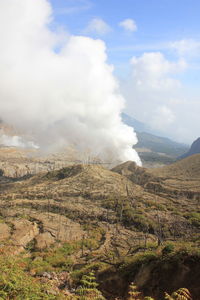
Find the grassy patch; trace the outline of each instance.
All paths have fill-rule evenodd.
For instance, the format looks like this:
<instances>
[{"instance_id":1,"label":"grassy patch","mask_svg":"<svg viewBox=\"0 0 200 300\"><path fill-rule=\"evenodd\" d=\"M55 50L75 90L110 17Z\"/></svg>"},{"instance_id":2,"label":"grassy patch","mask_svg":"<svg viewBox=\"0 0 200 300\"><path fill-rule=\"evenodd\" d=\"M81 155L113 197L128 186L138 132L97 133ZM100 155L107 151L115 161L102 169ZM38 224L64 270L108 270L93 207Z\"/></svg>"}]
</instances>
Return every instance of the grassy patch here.
<instances>
[{"instance_id":1,"label":"grassy patch","mask_svg":"<svg viewBox=\"0 0 200 300\"><path fill-rule=\"evenodd\" d=\"M194 212L190 213L185 214L185 217L189 220L190 224L191 224L196 227L199 228L200 228L200 213Z\"/></svg>"},{"instance_id":2,"label":"grassy patch","mask_svg":"<svg viewBox=\"0 0 200 300\"><path fill-rule=\"evenodd\" d=\"M30 299L34 300L45 299L54 300L59 298L47 292L49 287L40 283L35 279L28 275L24 270L25 263L21 262L17 262L12 258L1 257L0 260L0 299Z\"/></svg>"}]
</instances>

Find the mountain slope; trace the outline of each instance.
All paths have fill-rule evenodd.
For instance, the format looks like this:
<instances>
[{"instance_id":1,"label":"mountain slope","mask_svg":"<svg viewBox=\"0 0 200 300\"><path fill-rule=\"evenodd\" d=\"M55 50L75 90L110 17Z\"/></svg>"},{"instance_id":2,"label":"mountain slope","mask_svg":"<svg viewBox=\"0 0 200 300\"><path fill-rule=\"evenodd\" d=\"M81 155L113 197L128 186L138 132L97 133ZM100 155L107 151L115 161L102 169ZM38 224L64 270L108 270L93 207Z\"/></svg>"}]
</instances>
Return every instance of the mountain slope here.
<instances>
[{"instance_id":1,"label":"mountain slope","mask_svg":"<svg viewBox=\"0 0 200 300\"><path fill-rule=\"evenodd\" d=\"M153 152L163 153L171 156L176 157L188 149L188 146L183 144L178 143L171 140L169 138L161 137L144 132L140 132L136 134L138 135L138 141L137 148L145 148L149 149Z\"/></svg>"},{"instance_id":2,"label":"mountain slope","mask_svg":"<svg viewBox=\"0 0 200 300\"><path fill-rule=\"evenodd\" d=\"M198 139L193 142L188 152L187 152L178 158L181 159L182 159L195 154L199 154L200 152L200 136Z\"/></svg>"},{"instance_id":3,"label":"mountain slope","mask_svg":"<svg viewBox=\"0 0 200 300\"><path fill-rule=\"evenodd\" d=\"M192 180L196 179L200 179L200 154L196 154L191 156L190 156L178 161L173 164L161 168L157 168L150 171L153 174L157 176L164 177L183 178Z\"/></svg>"},{"instance_id":4,"label":"mountain slope","mask_svg":"<svg viewBox=\"0 0 200 300\"><path fill-rule=\"evenodd\" d=\"M169 164L174 162L178 156L180 156L189 150L189 146L184 144L178 143L166 137L162 137L160 132L153 132L151 128L150 128L145 124L128 115L123 113L122 115L122 119L124 123L134 128L137 134L138 139L138 143L134 147L139 154L145 167L156 167L156 166Z\"/></svg>"}]
</instances>

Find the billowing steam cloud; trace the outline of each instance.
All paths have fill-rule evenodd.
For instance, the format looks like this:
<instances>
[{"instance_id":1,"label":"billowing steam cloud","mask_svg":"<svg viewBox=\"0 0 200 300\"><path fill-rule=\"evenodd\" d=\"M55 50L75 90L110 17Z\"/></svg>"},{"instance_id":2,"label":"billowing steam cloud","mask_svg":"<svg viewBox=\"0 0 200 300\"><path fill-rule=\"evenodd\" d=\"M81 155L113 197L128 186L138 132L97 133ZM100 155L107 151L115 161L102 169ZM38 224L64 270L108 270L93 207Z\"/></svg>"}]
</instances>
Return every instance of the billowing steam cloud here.
<instances>
[{"instance_id":1,"label":"billowing steam cloud","mask_svg":"<svg viewBox=\"0 0 200 300\"><path fill-rule=\"evenodd\" d=\"M38 146L36 145L31 141L27 141L22 138L22 137L14 135L14 136L7 135L0 131L0 146L16 147L23 148L31 148L38 149Z\"/></svg>"},{"instance_id":2,"label":"billowing steam cloud","mask_svg":"<svg viewBox=\"0 0 200 300\"><path fill-rule=\"evenodd\" d=\"M93 154L105 159L111 156L121 160L133 160L140 164L140 160L136 152L132 149L132 145L138 141L132 129L122 123L120 115L124 105L124 100L119 93L117 83L112 74L112 67L106 63L106 51L104 43L100 40L95 40L87 37L66 35L65 39L59 34L54 32L49 29L52 16L51 6L47 0L0 0L0 7L0 117L8 123L34 138L35 143L42 148L50 149L73 144L81 151L88 149L92 150Z\"/></svg>"}]
</instances>

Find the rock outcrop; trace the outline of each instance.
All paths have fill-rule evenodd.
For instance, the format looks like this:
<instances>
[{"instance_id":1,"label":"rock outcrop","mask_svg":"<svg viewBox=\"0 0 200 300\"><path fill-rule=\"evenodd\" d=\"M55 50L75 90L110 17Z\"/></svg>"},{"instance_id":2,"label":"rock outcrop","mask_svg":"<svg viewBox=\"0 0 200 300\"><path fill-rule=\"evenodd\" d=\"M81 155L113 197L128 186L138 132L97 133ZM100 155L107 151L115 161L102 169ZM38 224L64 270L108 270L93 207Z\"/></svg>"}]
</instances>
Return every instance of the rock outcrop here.
<instances>
[{"instance_id":1,"label":"rock outcrop","mask_svg":"<svg viewBox=\"0 0 200 300\"><path fill-rule=\"evenodd\" d=\"M50 234L52 233L46 232L44 233L42 233L38 235L35 239L36 242L35 247L36 249L41 250L47 248L53 244L55 243L55 238Z\"/></svg>"}]
</instances>

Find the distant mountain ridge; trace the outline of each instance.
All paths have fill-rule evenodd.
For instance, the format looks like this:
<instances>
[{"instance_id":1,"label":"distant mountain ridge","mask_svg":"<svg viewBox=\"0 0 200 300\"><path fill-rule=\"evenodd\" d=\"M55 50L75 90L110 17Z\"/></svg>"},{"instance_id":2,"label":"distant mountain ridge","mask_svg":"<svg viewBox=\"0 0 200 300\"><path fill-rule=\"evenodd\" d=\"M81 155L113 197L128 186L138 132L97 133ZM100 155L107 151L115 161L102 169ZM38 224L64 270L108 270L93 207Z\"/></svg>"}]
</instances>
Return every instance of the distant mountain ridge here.
<instances>
[{"instance_id":1,"label":"distant mountain ridge","mask_svg":"<svg viewBox=\"0 0 200 300\"><path fill-rule=\"evenodd\" d=\"M188 152L187 152L178 158L181 159L197 154L200 154L200 137L196 139L192 144Z\"/></svg>"},{"instance_id":2,"label":"distant mountain ridge","mask_svg":"<svg viewBox=\"0 0 200 300\"><path fill-rule=\"evenodd\" d=\"M134 128L136 130L134 131L141 132L148 132L149 130L147 126L143 123L128 115L124 113L122 113L122 119L125 124L129 126Z\"/></svg>"},{"instance_id":3,"label":"distant mountain ridge","mask_svg":"<svg viewBox=\"0 0 200 300\"><path fill-rule=\"evenodd\" d=\"M166 137L160 136L160 134L151 130L147 125L124 113L122 115L122 119L124 123L131 127L133 127L137 134L138 139L138 143L134 147L138 152L145 166L150 167L155 166L155 164L169 164L174 162L177 158L181 156L189 150L189 146L187 145L176 142Z\"/></svg>"},{"instance_id":4,"label":"distant mountain ridge","mask_svg":"<svg viewBox=\"0 0 200 300\"><path fill-rule=\"evenodd\" d=\"M162 137L167 137L166 135L161 132L163 131L158 130L154 130L147 124L140 121L129 115L125 113L123 113L121 114L123 122L129 126L134 128L136 132L145 132L154 135Z\"/></svg>"},{"instance_id":5,"label":"distant mountain ridge","mask_svg":"<svg viewBox=\"0 0 200 300\"><path fill-rule=\"evenodd\" d=\"M188 146L171 140L169 138L157 136L146 132L137 132L138 139L138 143L136 146L139 148L147 148L149 149L153 152L163 153L174 157L177 157L181 154L179 153L183 153L188 150Z\"/></svg>"}]
</instances>

